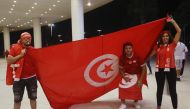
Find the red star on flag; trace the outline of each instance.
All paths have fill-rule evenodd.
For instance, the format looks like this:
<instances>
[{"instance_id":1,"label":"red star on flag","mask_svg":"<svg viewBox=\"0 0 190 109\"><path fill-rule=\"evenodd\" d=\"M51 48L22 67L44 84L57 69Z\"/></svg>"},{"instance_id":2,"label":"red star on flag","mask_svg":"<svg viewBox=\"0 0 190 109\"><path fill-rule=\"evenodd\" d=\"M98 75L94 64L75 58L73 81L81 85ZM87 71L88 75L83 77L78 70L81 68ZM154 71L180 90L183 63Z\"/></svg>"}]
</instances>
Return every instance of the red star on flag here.
<instances>
[{"instance_id":1,"label":"red star on flag","mask_svg":"<svg viewBox=\"0 0 190 109\"><path fill-rule=\"evenodd\" d=\"M104 71L103 69L102 72L105 72L106 76L110 71L113 71L112 67L111 69L112 64L108 65L105 65Z\"/></svg>"}]
</instances>

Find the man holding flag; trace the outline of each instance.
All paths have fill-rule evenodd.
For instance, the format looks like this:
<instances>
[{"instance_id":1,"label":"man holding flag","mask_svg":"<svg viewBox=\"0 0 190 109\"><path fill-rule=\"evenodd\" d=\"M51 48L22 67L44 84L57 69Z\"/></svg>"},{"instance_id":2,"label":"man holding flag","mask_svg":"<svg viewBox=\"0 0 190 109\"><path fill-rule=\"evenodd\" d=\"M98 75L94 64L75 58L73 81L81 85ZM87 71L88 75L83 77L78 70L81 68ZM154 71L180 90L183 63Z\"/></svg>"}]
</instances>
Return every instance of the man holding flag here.
<instances>
[{"instance_id":1,"label":"man holding flag","mask_svg":"<svg viewBox=\"0 0 190 109\"><path fill-rule=\"evenodd\" d=\"M36 109L37 88L37 82L36 75L33 71L33 65L30 59L31 58L27 58L28 50L33 49L33 48L34 47L30 46L31 42L31 37L30 33L26 32L25 32L21 34L20 39L18 42L18 43L12 45L12 46L10 49L7 59L8 66L7 67L6 84L9 85L13 85L14 101L14 109L20 109L23 96L25 88L26 87L28 94L28 98L30 99L31 109Z\"/></svg>"}]
</instances>

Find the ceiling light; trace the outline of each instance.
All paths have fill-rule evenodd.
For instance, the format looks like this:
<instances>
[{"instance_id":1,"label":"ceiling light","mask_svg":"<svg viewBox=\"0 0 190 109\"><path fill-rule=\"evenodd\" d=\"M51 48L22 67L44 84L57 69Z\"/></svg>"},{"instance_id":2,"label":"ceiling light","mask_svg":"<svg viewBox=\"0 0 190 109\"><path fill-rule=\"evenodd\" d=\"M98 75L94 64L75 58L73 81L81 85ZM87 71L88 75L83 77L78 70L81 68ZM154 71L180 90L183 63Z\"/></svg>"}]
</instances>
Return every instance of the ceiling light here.
<instances>
[{"instance_id":1,"label":"ceiling light","mask_svg":"<svg viewBox=\"0 0 190 109\"><path fill-rule=\"evenodd\" d=\"M41 14L42 17L44 14Z\"/></svg>"},{"instance_id":2,"label":"ceiling light","mask_svg":"<svg viewBox=\"0 0 190 109\"><path fill-rule=\"evenodd\" d=\"M15 7L14 3L12 6Z\"/></svg>"},{"instance_id":3,"label":"ceiling light","mask_svg":"<svg viewBox=\"0 0 190 109\"><path fill-rule=\"evenodd\" d=\"M48 21L45 21L45 23L48 23Z\"/></svg>"},{"instance_id":4,"label":"ceiling light","mask_svg":"<svg viewBox=\"0 0 190 109\"><path fill-rule=\"evenodd\" d=\"M47 14L47 11L46 11L43 13Z\"/></svg>"},{"instance_id":5,"label":"ceiling light","mask_svg":"<svg viewBox=\"0 0 190 109\"><path fill-rule=\"evenodd\" d=\"M10 15L12 12L13 11L9 11Z\"/></svg>"},{"instance_id":6,"label":"ceiling light","mask_svg":"<svg viewBox=\"0 0 190 109\"><path fill-rule=\"evenodd\" d=\"M12 11L15 9L11 8Z\"/></svg>"},{"instance_id":7,"label":"ceiling light","mask_svg":"<svg viewBox=\"0 0 190 109\"><path fill-rule=\"evenodd\" d=\"M18 1L15 0L12 2L16 3Z\"/></svg>"},{"instance_id":8,"label":"ceiling light","mask_svg":"<svg viewBox=\"0 0 190 109\"><path fill-rule=\"evenodd\" d=\"M25 14L27 15L30 14L26 12Z\"/></svg>"},{"instance_id":9,"label":"ceiling light","mask_svg":"<svg viewBox=\"0 0 190 109\"><path fill-rule=\"evenodd\" d=\"M31 8L34 9L33 5Z\"/></svg>"},{"instance_id":10,"label":"ceiling light","mask_svg":"<svg viewBox=\"0 0 190 109\"><path fill-rule=\"evenodd\" d=\"M90 6L92 5L90 1L87 3L87 6L91 7Z\"/></svg>"},{"instance_id":11,"label":"ceiling light","mask_svg":"<svg viewBox=\"0 0 190 109\"><path fill-rule=\"evenodd\" d=\"M29 24L31 22L28 21L27 23Z\"/></svg>"},{"instance_id":12,"label":"ceiling light","mask_svg":"<svg viewBox=\"0 0 190 109\"><path fill-rule=\"evenodd\" d=\"M38 5L37 4L35 1L34 5Z\"/></svg>"},{"instance_id":13,"label":"ceiling light","mask_svg":"<svg viewBox=\"0 0 190 109\"><path fill-rule=\"evenodd\" d=\"M31 10L29 10L27 11L31 12Z\"/></svg>"},{"instance_id":14,"label":"ceiling light","mask_svg":"<svg viewBox=\"0 0 190 109\"><path fill-rule=\"evenodd\" d=\"M58 0L57 2L59 3L61 1Z\"/></svg>"},{"instance_id":15,"label":"ceiling light","mask_svg":"<svg viewBox=\"0 0 190 109\"><path fill-rule=\"evenodd\" d=\"M51 11L53 9L50 8L47 10Z\"/></svg>"},{"instance_id":16,"label":"ceiling light","mask_svg":"<svg viewBox=\"0 0 190 109\"><path fill-rule=\"evenodd\" d=\"M51 6L56 7L56 5L54 4Z\"/></svg>"},{"instance_id":17,"label":"ceiling light","mask_svg":"<svg viewBox=\"0 0 190 109\"><path fill-rule=\"evenodd\" d=\"M64 16L61 16L62 19Z\"/></svg>"},{"instance_id":18,"label":"ceiling light","mask_svg":"<svg viewBox=\"0 0 190 109\"><path fill-rule=\"evenodd\" d=\"M5 20L7 18L2 18Z\"/></svg>"}]
</instances>

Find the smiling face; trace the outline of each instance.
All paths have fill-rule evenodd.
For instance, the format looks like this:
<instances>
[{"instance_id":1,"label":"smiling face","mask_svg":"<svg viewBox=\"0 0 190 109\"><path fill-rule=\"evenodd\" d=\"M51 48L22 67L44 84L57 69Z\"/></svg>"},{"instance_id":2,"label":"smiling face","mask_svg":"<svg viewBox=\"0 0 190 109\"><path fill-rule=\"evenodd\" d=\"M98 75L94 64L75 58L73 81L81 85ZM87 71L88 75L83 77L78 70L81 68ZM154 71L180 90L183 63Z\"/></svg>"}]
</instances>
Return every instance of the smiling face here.
<instances>
[{"instance_id":1,"label":"smiling face","mask_svg":"<svg viewBox=\"0 0 190 109\"><path fill-rule=\"evenodd\" d=\"M30 44L31 46L31 37L30 33L25 32L21 34L21 36L20 40L23 46L28 47Z\"/></svg>"},{"instance_id":2,"label":"smiling face","mask_svg":"<svg viewBox=\"0 0 190 109\"><path fill-rule=\"evenodd\" d=\"M163 44L168 44L169 42L169 37L168 33L164 33L162 36L162 40Z\"/></svg>"},{"instance_id":3,"label":"smiling face","mask_svg":"<svg viewBox=\"0 0 190 109\"><path fill-rule=\"evenodd\" d=\"M31 38L23 38L21 41L21 42L24 46L28 46L31 45Z\"/></svg>"}]
</instances>

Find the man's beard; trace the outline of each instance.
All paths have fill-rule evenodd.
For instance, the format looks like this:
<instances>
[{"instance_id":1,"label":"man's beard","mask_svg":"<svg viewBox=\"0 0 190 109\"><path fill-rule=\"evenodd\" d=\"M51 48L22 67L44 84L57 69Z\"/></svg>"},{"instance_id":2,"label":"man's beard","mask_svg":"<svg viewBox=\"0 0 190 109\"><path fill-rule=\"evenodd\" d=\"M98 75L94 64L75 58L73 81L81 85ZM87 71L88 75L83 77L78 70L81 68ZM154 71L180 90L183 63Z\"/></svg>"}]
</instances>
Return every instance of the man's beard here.
<instances>
[{"instance_id":1,"label":"man's beard","mask_svg":"<svg viewBox=\"0 0 190 109\"><path fill-rule=\"evenodd\" d=\"M31 43L29 41L24 44L26 46L30 46Z\"/></svg>"}]
</instances>

